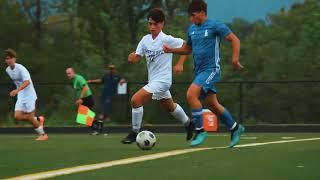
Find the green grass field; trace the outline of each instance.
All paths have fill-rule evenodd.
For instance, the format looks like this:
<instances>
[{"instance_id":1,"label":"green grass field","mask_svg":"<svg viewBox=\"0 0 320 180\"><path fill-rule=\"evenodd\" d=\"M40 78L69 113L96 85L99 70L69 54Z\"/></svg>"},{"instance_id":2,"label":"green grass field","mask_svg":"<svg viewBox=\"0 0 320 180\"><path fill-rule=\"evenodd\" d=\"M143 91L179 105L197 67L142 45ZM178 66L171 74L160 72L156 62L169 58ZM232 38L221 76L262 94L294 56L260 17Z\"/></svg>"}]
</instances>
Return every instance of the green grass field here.
<instances>
[{"instance_id":1,"label":"green grass field","mask_svg":"<svg viewBox=\"0 0 320 180\"><path fill-rule=\"evenodd\" d=\"M83 172L67 175L54 177L53 179L110 179L114 180L149 179L155 180L174 179L192 180L207 179L229 180L232 179L249 180L253 179L266 180L286 179L290 180L297 179L305 180L320 179L320 173L319 169L320 161L320 140L308 141L286 143L228 149L216 149L194 152L153 160ZM143 151L137 148L136 144L128 145L119 144L124 134L112 134L108 136L93 136L81 134L67 135L61 135L51 134L49 142L34 142L35 136L29 135L0 135L0 179L58 169L77 166L104 162L132 157L140 156L179 149L190 149L184 138L184 134L156 134L158 139L156 147L150 151ZM243 138L241 144L308 138L320 137L320 133L264 133L252 134L248 133ZM205 143L200 147L219 147L228 145L230 137L226 134L211 134Z\"/></svg>"}]
</instances>

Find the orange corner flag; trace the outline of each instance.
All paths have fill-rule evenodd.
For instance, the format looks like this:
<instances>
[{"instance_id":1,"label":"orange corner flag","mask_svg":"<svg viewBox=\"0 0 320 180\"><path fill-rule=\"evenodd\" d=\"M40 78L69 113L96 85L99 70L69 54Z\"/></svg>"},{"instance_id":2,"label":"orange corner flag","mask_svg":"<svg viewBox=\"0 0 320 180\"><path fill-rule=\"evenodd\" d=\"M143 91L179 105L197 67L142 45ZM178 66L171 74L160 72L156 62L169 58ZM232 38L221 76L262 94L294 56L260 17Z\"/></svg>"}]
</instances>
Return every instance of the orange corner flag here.
<instances>
[{"instance_id":1,"label":"orange corner flag","mask_svg":"<svg viewBox=\"0 0 320 180\"><path fill-rule=\"evenodd\" d=\"M76 120L77 123L89 126L92 126L93 120L94 122L95 113L88 108L88 107L81 105L80 105L78 109L78 112Z\"/></svg>"}]
</instances>

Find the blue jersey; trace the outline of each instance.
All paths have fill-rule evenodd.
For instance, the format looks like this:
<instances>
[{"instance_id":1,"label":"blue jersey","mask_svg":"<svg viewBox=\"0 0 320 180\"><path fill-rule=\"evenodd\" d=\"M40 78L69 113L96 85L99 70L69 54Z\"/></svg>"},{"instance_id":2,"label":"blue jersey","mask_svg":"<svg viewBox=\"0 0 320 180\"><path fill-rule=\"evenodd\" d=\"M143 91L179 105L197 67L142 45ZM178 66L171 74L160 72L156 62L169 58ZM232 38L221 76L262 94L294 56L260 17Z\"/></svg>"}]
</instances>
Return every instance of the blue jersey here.
<instances>
[{"instance_id":1,"label":"blue jersey","mask_svg":"<svg viewBox=\"0 0 320 180\"><path fill-rule=\"evenodd\" d=\"M192 49L194 64L194 70L197 75L205 70L214 69L220 70L220 66L219 62L220 60L219 51L220 41L232 31L223 23L215 20L211 20L207 19L203 24L199 25L192 24L188 30L188 34L187 45L193 48Z\"/></svg>"}]
</instances>

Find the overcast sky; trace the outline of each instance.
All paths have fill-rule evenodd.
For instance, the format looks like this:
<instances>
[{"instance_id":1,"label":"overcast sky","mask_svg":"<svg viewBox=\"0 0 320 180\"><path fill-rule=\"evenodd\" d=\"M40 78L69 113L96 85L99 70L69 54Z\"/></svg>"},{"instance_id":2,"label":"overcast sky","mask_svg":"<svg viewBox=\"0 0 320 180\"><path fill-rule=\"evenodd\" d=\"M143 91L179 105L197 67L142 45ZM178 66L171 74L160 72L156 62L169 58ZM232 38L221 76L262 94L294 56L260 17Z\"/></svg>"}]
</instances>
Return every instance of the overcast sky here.
<instances>
[{"instance_id":1,"label":"overcast sky","mask_svg":"<svg viewBox=\"0 0 320 180\"><path fill-rule=\"evenodd\" d=\"M226 22L231 22L234 17L238 18L240 17L252 22L258 19L265 19L266 15L272 13L279 12L280 9L284 7L287 9L293 4L298 2L302 2L305 0L206 0L208 4L208 14L209 18L214 18Z\"/></svg>"}]
</instances>

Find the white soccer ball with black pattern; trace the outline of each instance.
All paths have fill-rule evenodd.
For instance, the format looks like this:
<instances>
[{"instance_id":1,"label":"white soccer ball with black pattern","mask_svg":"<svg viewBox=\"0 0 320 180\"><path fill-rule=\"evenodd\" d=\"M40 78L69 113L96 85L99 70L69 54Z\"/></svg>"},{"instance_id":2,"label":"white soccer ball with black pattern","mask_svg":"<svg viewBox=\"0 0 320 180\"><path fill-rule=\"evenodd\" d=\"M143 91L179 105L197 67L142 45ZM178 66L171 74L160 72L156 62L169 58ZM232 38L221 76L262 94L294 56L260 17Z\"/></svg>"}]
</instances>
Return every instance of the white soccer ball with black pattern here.
<instances>
[{"instance_id":1,"label":"white soccer ball with black pattern","mask_svg":"<svg viewBox=\"0 0 320 180\"><path fill-rule=\"evenodd\" d=\"M136 140L136 142L138 147L143 150L149 150L153 148L155 146L156 142L156 137L152 132L148 131L142 131L137 135Z\"/></svg>"}]
</instances>

